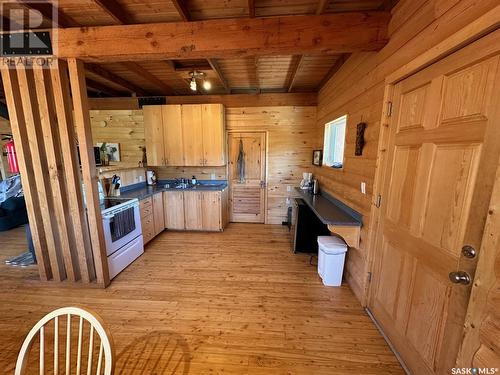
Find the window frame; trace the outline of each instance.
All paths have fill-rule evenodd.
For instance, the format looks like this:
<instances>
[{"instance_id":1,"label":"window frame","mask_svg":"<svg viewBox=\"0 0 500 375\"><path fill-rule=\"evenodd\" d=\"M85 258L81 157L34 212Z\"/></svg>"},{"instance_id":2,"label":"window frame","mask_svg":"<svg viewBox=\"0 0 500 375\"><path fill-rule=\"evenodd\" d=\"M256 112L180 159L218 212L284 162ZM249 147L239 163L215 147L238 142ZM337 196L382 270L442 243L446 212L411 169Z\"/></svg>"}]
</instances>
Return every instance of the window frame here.
<instances>
[{"instance_id":1,"label":"window frame","mask_svg":"<svg viewBox=\"0 0 500 375\"><path fill-rule=\"evenodd\" d=\"M328 121L324 126L323 152L323 158L322 165L331 168L338 170L342 170L345 165L345 151L347 131L348 117L348 113L338 117L331 121ZM335 144L333 146L333 152L326 152L331 150L329 146L327 151L327 139L329 144L331 144L331 131L327 129L330 126L335 126L344 125L343 134L342 156L342 160L340 164L335 164L335 162L330 162L329 157L332 153L332 160L335 156L336 148L338 147L337 140L334 140ZM334 163L330 166L329 163Z\"/></svg>"}]
</instances>

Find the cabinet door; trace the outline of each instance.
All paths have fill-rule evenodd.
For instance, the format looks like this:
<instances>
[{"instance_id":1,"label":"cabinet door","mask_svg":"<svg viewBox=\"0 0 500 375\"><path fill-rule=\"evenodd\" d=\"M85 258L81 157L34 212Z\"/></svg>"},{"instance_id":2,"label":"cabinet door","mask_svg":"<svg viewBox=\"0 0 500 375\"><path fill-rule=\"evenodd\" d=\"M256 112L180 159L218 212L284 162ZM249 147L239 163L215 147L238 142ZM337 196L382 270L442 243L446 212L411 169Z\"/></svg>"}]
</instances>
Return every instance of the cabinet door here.
<instances>
[{"instance_id":1,"label":"cabinet door","mask_svg":"<svg viewBox=\"0 0 500 375\"><path fill-rule=\"evenodd\" d=\"M144 106L143 109L144 123L145 141L147 160L149 166L160 166L164 165L164 145L163 134L162 111L162 106Z\"/></svg>"},{"instance_id":2,"label":"cabinet door","mask_svg":"<svg viewBox=\"0 0 500 375\"><path fill-rule=\"evenodd\" d=\"M203 141L204 161L204 165L209 166L222 166L226 164L225 151L225 137L224 114L224 107L220 104L202 104L202 122L203 126L202 129Z\"/></svg>"},{"instance_id":3,"label":"cabinet door","mask_svg":"<svg viewBox=\"0 0 500 375\"><path fill-rule=\"evenodd\" d=\"M189 192L184 192L184 201L185 223L185 228L188 230L203 230L202 211L202 192L191 191Z\"/></svg>"},{"instance_id":4,"label":"cabinet door","mask_svg":"<svg viewBox=\"0 0 500 375\"><path fill-rule=\"evenodd\" d=\"M155 236L161 233L165 228L164 208L163 201L163 193L160 192L153 195L153 205L154 227L154 232Z\"/></svg>"},{"instance_id":5,"label":"cabinet door","mask_svg":"<svg viewBox=\"0 0 500 375\"><path fill-rule=\"evenodd\" d=\"M222 230L221 219L221 192L214 191L210 192L202 192L202 222L203 230L212 231Z\"/></svg>"},{"instance_id":6,"label":"cabinet door","mask_svg":"<svg viewBox=\"0 0 500 375\"><path fill-rule=\"evenodd\" d=\"M163 193L163 197L164 211L165 227L168 229L185 229L184 216L184 200L182 191L167 191Z\"/></svg>"},{"instance_id":7,"label":"cabinet door","mask_svg":"<svg viewBox=\"0 0 500 375\"><path fill-rule=\"evenodd\" d=\"M182 105L182 128L184 151L184 166L202 166L204 157L203 156L202 121L201 110L201 105Z\"/></svg>"},{"instance_id":8,"label":"cabinet door","mask_svg":"<svg viewBox=\"0 0 500 375\"><path fill-rule=\"evenodd\" d=\"M184 166L184 160L183 134L182 129L182 112L181 105L166 105L161 106L162 110L164 146L165 152L165 165L172 166Z\"/></svg>"}]
</instances>

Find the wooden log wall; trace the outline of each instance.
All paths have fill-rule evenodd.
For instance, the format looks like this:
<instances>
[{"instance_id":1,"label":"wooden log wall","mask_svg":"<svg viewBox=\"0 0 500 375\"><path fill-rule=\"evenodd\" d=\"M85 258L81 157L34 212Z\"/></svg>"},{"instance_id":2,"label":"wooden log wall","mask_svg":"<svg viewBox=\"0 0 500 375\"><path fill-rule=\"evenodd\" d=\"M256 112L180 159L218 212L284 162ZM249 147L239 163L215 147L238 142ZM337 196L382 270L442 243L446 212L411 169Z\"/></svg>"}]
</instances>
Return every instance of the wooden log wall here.
<instances>
[{"instance_id":1,"label":"wooden log wall","mask_svg":"<svg viewBox=\"0 0 500 375\"><path fill-rule=\"evenodd\" d=\"M364 305L366 296L369 248L368 235L372 224L369 220L375 201L373 190L381 116L384 105L383 100L386 77L415 58L498 5L498 0L401 0L393 10L389 28L390 41L381 51L354 53L341 68L319 92L318 101L318 146L322 147L324 124L344 114L348 114L348 122L345 166L341 171L325 167L315 168L314 172L319 178L320 186L363 214L364 225L362 229L360 247L349 251L346 266L346 279L357 296ZM365 134L366 143L362 156L354 156L354 145L357 125L360 121L368 124ZM366 182L366 196L360 192L360 182Z\"/></svg>"},{"instance_id":2,"label":"wooden log wall","mask_svg":"<svg viewBox=\"0 0 500 375\"><path fill-rule=\"evenodd\" d=\"M138 167L143 158L143 150L145 143L143 116L142 110L131 110L126 109L122 110L91 110L90 114L92 130L93 144L105 142L119 143L120 149L120 162L112 162L113 166L126 167Z\"/></svg>"},{"instance_id":3,"label":"wooden log wall","mask_svg":"<svg viewBox=\"0 0 500 375\"><path fill-rule=\"evenodd\" d=\"M81 62L71 59L67 64L58 60L51 69L17 67L13 69L2 68L2 76L19 163L23 187L41 280L46 281L81 283L96 283L102 286L109 284L109 280L102 225L98 200L96 168L91 147L92 141L83 67ZM80 146L81 176L76 146L77 139ZM85 187L86 213L81 182L82 176Z\"/></svg>"},{"instance_id":4,"label":"wooden log wall","mask_svg":"<svg viewBox=\"0 0 500 375\"><path fill-rule=\"evenodd\" d=\"M277 107L248 107L226 108L226 126L228 131L266 131L268 147L267 162L267 207L266 224L280 224L286 219L287 209L287 197L292 198L297 195L294 188L299 185L303 172L312 171L312 152L316 143L317 134L315 125L316 117L316 106L310 106L306 107L281 106ZM286 191L290 185L291 191Z\"/></svg>"}]
</instances>

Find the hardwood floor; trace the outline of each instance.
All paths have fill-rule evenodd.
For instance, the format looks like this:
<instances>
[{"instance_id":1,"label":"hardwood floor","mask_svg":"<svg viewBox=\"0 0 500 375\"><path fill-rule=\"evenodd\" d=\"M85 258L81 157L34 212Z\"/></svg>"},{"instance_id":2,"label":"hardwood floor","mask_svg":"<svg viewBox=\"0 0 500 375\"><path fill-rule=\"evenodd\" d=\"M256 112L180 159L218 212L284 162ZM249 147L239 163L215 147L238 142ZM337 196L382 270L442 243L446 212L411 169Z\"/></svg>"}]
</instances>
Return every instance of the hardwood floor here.
<instances>
[{"instance_id":1,"label":"hardwood floor","mask_svg":"<svg viewBox=\"0 0 500 375\"><path fill-rule=\"evenodd\" d=\"M289 250L289 237L285 227L255 224L230 224L224 233L165 232L148 244L145 254L122 272L106 290L55 286L38 282L36 269L20 269L4 266L4 259L24 250L24 232L20 229L0 234L0 373L12 373L19 348L29 329L46 313L56 308L75 304L93 309L101 315L113 336L117 361L116 374L375 374L404 374L398 362L348 287L328 288L322 285L307 255L293 255Z\"/></svg>"}]
</instances>

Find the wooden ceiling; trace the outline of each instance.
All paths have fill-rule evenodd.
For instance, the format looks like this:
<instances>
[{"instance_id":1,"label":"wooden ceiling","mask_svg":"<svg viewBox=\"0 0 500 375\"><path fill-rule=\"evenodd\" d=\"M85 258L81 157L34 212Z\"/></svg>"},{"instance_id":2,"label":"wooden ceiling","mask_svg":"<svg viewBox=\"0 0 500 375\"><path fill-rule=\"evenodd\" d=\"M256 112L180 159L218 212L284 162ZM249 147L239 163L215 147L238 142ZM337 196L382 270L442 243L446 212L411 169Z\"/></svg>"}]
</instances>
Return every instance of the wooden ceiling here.
<instances>
[{"instance_id":1,"label":"wooden ceiling","mask_svg":"<svg viewBox=\"0 0 500 375\"><path fill-rule=\"evenodd\" d=\"M193 91L189 90L189 73L194 70L203 72L212 85L212 89L208 92L199 87L198 94L206 94L276 92L315 92L328 80L347 58L346 54L320 55L292 55L179 60L119 62L114 63L86 64L87 85L91 96L113 96L192 95ZM100 26L207 20L211 19L267 17L289 15L315 15L339 12L389 10L394 6L396 0L200 0L58 0L58 26L62 28L86 26ZM46 28L52 24L51 9L38 6L45 19L41 27ZM35 7L25 2L27 7Z\"/></svg>"}]
</instances>

